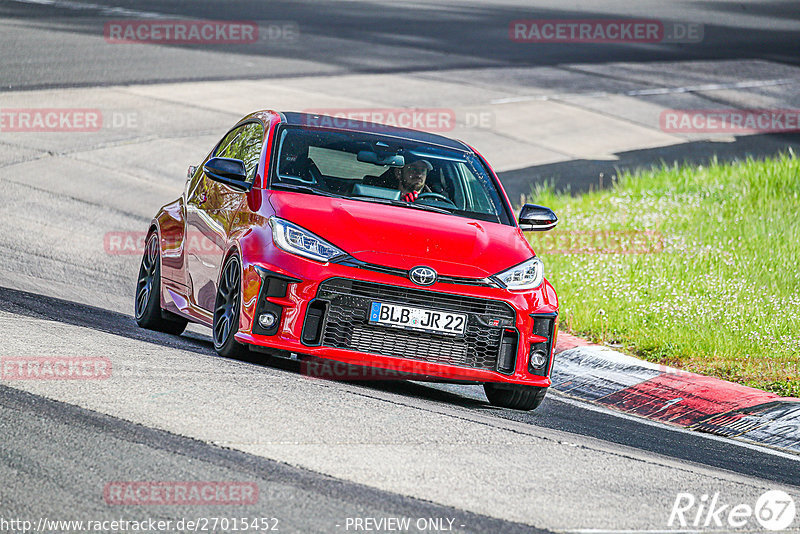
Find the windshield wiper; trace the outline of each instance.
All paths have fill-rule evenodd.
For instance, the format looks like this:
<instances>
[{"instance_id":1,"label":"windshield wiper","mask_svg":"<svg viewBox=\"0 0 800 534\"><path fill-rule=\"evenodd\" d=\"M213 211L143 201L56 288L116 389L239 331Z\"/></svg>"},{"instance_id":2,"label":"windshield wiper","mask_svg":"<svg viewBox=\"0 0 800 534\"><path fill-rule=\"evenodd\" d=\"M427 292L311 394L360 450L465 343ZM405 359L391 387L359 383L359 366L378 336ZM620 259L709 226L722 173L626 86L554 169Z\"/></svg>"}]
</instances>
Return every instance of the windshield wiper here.
<instances>
[{"instance_id":1,"label":"windshield wiper","mask_svg":"<svg viewBox=\"0 0 800 534\"><path fill-rule=\"evenodd\" d=\"M279 188L292 191L301 192L329 197L340 198L350 198L346 196L314 188L309 186L294 184L287 184L278 182L271 184L272 189Z\"/></svg>"},{"instance_id":2,"label":"windshield wiper","mask_svg":"<svg viewBox=\"0 0 800 534\"><path fill-rule=\"evenodd\" d=\"M442 213L452 213L453 210L449 210L449 209L414 203L401 200L396 200L373 197L354 197L354 199L391 205L411 208Z\"/></svg>"}]
</instances>

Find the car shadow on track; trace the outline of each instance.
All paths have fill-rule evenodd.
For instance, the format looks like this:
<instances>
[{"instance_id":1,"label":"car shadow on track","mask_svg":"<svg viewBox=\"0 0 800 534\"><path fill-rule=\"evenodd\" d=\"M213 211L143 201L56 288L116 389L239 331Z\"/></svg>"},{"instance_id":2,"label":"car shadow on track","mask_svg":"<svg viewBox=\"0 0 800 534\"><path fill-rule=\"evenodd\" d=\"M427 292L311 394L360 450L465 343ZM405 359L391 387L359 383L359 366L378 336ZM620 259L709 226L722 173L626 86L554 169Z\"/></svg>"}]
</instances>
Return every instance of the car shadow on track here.
<instances>
[{"instance_id":1,"label":"car shadow on track","mask_svg":"<svg viewBox=\"0 0 800 534\"><path fill-rule=\"evenodd\" d=\"M132 316L101 308L62 299L0 286L0 311L37 319L48 320L96 330L158 345L206 354L213 349L210 344L198 338L187 336L175 336L142 329L136 323Z\"/></svg>"},{"instance_id":2,"label":"car shadow on track","mask_svg":"<svg viewBox=\"0 0 800 534\"><path fill-rule=\"evenodd\" d=\"M620 171L645 171L654 167L658 168L663 164L670 165L674 162L689 165L706 165L715 158L721 163L728 163L751 157L758 159L777 156L791 149L800 153L800 134L792 133L777 134L761 134L736 136L734 142L719 142L701 140L660 147L633 150L616 153L614 160L597 160L579 159L540 165L497 173L512 202L518 202L522 194L529 196L535 186L550 185L555 191L577 194L612 186Z\"/></svg>"},{"instance_id":3,"label":"car shadow on track","mask_svg":"<svg viewBox=\"0 0 800 534\"><path fill-rule=\"evenodd\" d=\"M377 390L409 398L422 399L454 406L472 409L481 409L488 408L492 410L499 410L490 405L486 399L481 400L450 391L443 390L423 383L410 381L413 377L406 380L378 381L354 381L349 383L368 389Z\"/></svg>"},{"instance_id":4,"label":"car shadow on track","mask_svg":"<svg viewBox=\"0 0 800 534\"><path fill-rule=\"evenodd\" d=\"M0 286L0 311L37 319L53 321L91 329L157 345L207 355L215 354L211 338L191 332L176 336L140 328L132 316L98 307L49 296ZM370 389L471 408L487 407L488 403L454 393L403 380L348 380L343 382ZM243 362L308 376L307 369L301 361L274 356L259 352L248 351L235 359ZM320 380L328 379L311 377Z\"/></svg>"},{"instance_id":5,"label":"car shadow on track","mask_svg":"<svg viewBox=\"0 0 800 534\"><path fill-rule=\"evenodd\" d=\"M785 484L798 485L796 460L785 458L746 448L736 443L702 437L687 432L678 432L655 425L644 425L637 421L561 402L556 395L534 412L523 412L491 407L473 387L465 386L462 391L452 391L456 386L404 381L361 381L350 382L368 396L371 391L391 394L416 400L427 400L444 405L469 408L517 422L590 437L678 459L723 469ZM0 311L27 317L58 322L91 329L157 345L189 351L207 356L215 354L210 340L192 332L182 336L177 336L141 329L131 316L97 307L0 286ZM254 352L248 352L237 360L303 375L303 362L270 356Z\"/></svg>"}]
</instances>

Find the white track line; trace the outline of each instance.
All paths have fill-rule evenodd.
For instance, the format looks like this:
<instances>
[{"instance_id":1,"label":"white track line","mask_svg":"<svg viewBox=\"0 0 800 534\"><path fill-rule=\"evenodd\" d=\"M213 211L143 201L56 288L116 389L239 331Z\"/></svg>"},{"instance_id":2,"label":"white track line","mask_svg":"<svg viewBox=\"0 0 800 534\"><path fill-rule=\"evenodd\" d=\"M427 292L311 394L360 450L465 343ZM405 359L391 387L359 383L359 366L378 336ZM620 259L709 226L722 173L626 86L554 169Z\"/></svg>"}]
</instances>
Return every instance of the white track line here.
<instances>
[{"instance_id":1,"label":"white track line","mask_svg":"<svg viewBox=\"0 0 800 534\"><path fill-rule=\"evenodd\" d=\"M656 95L666 94L696 92L734 89L768 87L783 85L787 85L800 83L800 79L794 78L783 78L785 79L763 80L753 80L733 83L705 84L673 88L657 88L627 91L622 94L629 96Z\"/></svg>"},{"instance_id":2,"label":"white track line","mask_svg":"<svg viewBox=\"0 0 800 534\"><path fill-rule=\"evenodd\" d=\"M131 10L126 8L105 6L96 4L79 2L71 0L10 0L18 3L42 5L51 6L57 8L74 10L79 11L95 11L104 15L145 18L160 19L169 18L174 16L161 13L145 11Z\"/></svg>"},{"instance_id":3,"label":"white track line","mask_svg":"<svg viewBox=\"0 0 800 534\"><path fill-rule=\"evenodd\" d=\"M647 96L669 94L675 94L724 90L767 87L785 85L800 84L800 78L783 78L770 80L753 80L731 83L718 83L679 87L667 87L631 90L618 93L598 92L587 93L521 96L503 98L491 100L490 104L494 105L529 101L564 100L577 97L592 97L599 98L611 95L638 96Z\"/></svg>"}]
</instances>

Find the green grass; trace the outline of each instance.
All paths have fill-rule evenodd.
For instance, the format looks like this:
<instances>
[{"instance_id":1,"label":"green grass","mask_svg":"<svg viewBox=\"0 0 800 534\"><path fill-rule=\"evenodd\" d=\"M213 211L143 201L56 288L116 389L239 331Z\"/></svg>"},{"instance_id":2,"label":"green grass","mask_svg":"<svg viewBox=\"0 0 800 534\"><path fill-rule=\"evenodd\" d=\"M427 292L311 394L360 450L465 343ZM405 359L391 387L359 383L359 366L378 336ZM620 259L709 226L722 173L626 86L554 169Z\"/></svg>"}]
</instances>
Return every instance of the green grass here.
<instances>
[{"instance_id":1,"label":"green grass","mask_svg":"<svg viewBox=\"0 0 800 534\"><path fill-rule=\"evenodd\" d=\"M554 232L527 234L545 265L547 277L559 293L561 328L597 342L611 344L645 359L787 395L800 397L800 161L792 152L774 159L702 166L669 166L633 175L622 174L612 188L577 196L553 193L549 188L537 188L529 201L552 207L562 221ZM612 230L606 241L586 230ZM631 247L643 253L618 253Z\"/></svg>"}]
</instances>

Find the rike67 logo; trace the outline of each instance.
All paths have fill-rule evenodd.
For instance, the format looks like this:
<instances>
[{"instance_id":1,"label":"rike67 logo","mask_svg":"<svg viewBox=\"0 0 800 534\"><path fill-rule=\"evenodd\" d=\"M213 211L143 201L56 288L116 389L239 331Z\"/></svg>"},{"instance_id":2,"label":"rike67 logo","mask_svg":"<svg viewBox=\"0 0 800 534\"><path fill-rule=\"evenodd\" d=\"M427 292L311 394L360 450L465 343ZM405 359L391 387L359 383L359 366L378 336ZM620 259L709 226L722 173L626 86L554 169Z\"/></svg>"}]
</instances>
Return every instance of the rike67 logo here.
<instances>
[{"instance_id":1,"label":"rike67 logo","mask_svg":"<svg viewBox=\"0 0 800 534\"><path fill-rule=\"evenodd\" d=\"M793 498L782 490L772 490L766 492L759 497L753 506L747 503L732 504L724 502L718 492L712 495L704 494L698 497L689 493L679 493L673 505L668 523L668 527L675 527L696 529L716 528L725 530L734 529L751 529L760 527L769 531L782 531L793 527L796 516L796 506Z\"/></svg>"}]
</instances>

